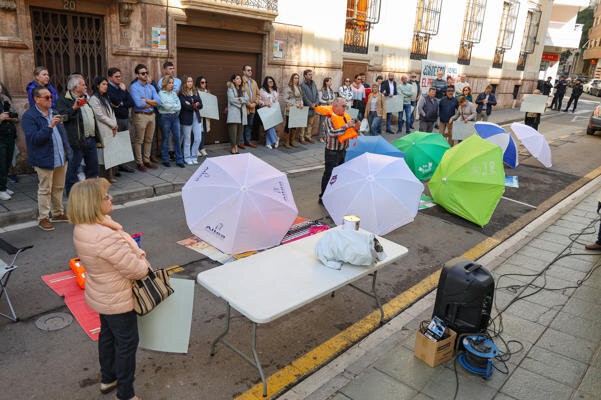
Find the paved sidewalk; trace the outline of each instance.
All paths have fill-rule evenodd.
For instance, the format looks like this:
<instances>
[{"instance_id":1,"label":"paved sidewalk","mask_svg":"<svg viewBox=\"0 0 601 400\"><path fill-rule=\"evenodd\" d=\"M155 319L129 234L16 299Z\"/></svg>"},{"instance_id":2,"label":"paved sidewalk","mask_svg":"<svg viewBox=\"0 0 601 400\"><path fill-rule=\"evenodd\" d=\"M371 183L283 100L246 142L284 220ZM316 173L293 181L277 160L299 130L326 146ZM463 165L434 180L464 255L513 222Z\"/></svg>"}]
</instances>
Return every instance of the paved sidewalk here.
<instances>
[{"instance_id":1,"label":"paved sidewalk","mask_svg":"<svg viewBox=\"0 0 601 400\"><path fill-rule=\"evenodd\" d=\"M159 164L157 170L150 170L145 173L137 171L133 174L124 173L112 187L112 192L115 204L137 200L180 191L182 187L198 166L187 166L181 170L172 163L173 167L167 168ZM34 221L37 216L37 191L38 183L36 174L20 175L18 184L9 184L9 188L16 193L10 201L0 201L0 231L6 226L14 224ZM288 173L314 168L320 168L323 164L323 144L318 142L314 144L302 145L292 149L286 149L281 146L277 149L270 150L262 146L250 150L251 153L262 159L281 171ZM489 121L504 124L523 119L523 114L517 109L494 110ZM225 155L229 154L229 144L215 144L206 147L209 157ZM391 141L396 139L402 135L391 135L387 134L382 136ZM547 115L554 115L554 111ZM201 163L203 158L198 158Z\"/></svg>"},{"instance_id":2,"label":"paved sidewalk","mask_svg":"<svg viewBox=\"0 0 601 400\"><path fill-rule=\"evenodd\" d=\"M503 313L503 339L520 341L525 348L513 355L507 363L507 375L495 370L489 381L467 372L457 363L456 370L459 384L457 399L467 400L508 399L541 400L598 399L601 390L601 268L593 269L601 264L601 252L585 251L583 243L594 242L599 224L596 209L598 192L601 187L601 178L597 178L478 261L494 272L496 290L495 297L498 309L503 309L517 294L507 288L530 283L545 286L544 280L522 275L500 277L504 274L539 274L558 254L575 253L562 259L546 270L546 287L552 289L578 286L578 280L585 280L580 287L561 290L545 290L516 302ZM287 400L322 400L453 399L456 386L454 364L452 360L433 369L413 356L415 333L421 320L430 320L435 298L434 291L279 398ZM579 233L595 220L594 226L572 243L570 235ZM525 288L523 295L533 293L535 288ZM501 341L496 338L495 343L502 349ZM497 361L496 366L500 369L506 368Z\"/></svg>"}]
</instances>

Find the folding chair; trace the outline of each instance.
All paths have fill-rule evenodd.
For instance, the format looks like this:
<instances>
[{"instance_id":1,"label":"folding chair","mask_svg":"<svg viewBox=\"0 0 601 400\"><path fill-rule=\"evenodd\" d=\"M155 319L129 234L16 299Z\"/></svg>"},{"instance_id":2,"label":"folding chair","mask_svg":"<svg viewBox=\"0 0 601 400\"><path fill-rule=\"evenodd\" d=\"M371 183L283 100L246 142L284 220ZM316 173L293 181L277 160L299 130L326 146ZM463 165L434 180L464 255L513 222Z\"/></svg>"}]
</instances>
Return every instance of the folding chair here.
<instances>
[{"instance_id":1,"label":"folding chair","mask_svg":"<svg viewBox=\"0 0 601 400\"><path fill-rule=\"evenodd\" d=\"M0 300L4 294L5 295L11 315L8 314L0 313L0 315L14 322L19 320L14 310L7 291L8 282L11 274L17 267L15 262L19 254L24 251L33 247L33 245L31 245L19 248L15 247L9 243L2 239L0 239L0 249L4 250L8 254L13 256L12 262L9 264L5 263L1 258L0 261Z\"/></svg>"}]
</instances>

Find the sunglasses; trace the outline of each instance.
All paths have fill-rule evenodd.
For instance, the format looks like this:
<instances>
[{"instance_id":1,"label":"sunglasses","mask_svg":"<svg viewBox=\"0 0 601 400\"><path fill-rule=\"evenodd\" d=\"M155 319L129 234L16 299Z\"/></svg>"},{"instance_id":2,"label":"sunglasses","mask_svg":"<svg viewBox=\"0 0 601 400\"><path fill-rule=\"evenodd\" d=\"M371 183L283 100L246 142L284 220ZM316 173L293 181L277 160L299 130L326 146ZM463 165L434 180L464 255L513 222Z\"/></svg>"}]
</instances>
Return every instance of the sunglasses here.
<instances>
[{"instance_id":1,"label":"sunglasses","mask_svg":"<svg viewBox=\"0 0 601 400\"><path fill-rule=\"evenodd\" d=\"M43 99L47 100L51 100L52 98L52 96L51 95L47 95L45 96L39 96L37 97Z\"/></svg>"},{"instance_id":2,"label":"sunglasses","mask_svg":"<svg viewBox=\"0 0 601 400\"><path fill-rule=\"evenodd\" d=\"M137 74L145 76L146 74L147 76L148 72L140 72Z\"/></svg>"},{"instance_id":3,"label":"sunglasses","mask_svg":"<svg viewBox=\"0 0 601 400\"><path fill-rule=\"evenodd\" d=\"M206 84L208 82L204 81L199 82L202 84Z\"/></svg>"}]
</instances>

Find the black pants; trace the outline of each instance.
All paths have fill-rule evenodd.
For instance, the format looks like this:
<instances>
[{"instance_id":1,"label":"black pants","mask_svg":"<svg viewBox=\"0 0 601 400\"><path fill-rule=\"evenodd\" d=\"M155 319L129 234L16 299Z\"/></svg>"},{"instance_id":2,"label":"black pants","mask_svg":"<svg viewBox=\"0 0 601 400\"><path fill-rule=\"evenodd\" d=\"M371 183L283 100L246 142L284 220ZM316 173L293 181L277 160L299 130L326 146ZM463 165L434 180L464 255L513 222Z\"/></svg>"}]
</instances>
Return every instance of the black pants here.
<instances>
[{"instance_id":1,"label":"black pants","mask_svg":"<svg viewBox=\"0 0 601 400\"><path fill-rule=\"evenodd\" d=\"M598 230L598 237L596 243L600 245L601 245L601 223ZM598 215L601 209L601 202L598 202L597 209L597 210Z\"/></svg>"},{"instance_id":2,"label":"black pants","mask_svg":"<svg viewBox=\"0 0 601 400\"><path fill-rule=\"evenodd\" d=\"M15 144L15 135L11 132L0 132L0 191L5 191L7 188L7 179L8 173L11 167Z\"/></svg>"},{"instance_id":3,"label":"black pants","mask_svg":"<svg viewBox=\"0 0 601 400\"><path fill-rule=\"evenodd\" d=\"M569 99L568 103L565 110L567 111L569 108L573 100L574 103L572 111L574 112L577 106L578 101L579 97L580 96L577 96L571 95Z\"/></svg>"},{"instance_id":4,"label":"black pants","mask_svg":"<svg viewBox=\"0 0 601 400\"><path fill-rule=\"evenodd\" d=\"M565 93L555 93L555 94L552 101L551 106L552 109L561 110L562 103Z\"/></svg>"},{"instance_id":5,"label":"black pants","mask_svg":"<svg viewBox=\"0 0 601 400\"><path fill-rule=\"evenodd\" d=\"M136 365L136 352L139 341L137 323L137 316L133 310L126 313L110 315L100 314L101 328L98 344L100 368L101 368L101 383L110 383L117 380L117 398L121 400L131 399L135 394L133 385Z\"/></svg>"},{"instance_id":6,"label":"black pants","mask_svg":"<svg viewBox=\"0 0 601 400\"><path fill-rule=\"evenodd\" d=\"M344 163L345 156L346 154L346 150L333 150L325 149L325 158L324 156L325 165L324 172L322 177L321 186L321 192L319 196L321 199L326 189L327 185L330 180L332 172L335 167Z\"/></svg>"}]
</instances>

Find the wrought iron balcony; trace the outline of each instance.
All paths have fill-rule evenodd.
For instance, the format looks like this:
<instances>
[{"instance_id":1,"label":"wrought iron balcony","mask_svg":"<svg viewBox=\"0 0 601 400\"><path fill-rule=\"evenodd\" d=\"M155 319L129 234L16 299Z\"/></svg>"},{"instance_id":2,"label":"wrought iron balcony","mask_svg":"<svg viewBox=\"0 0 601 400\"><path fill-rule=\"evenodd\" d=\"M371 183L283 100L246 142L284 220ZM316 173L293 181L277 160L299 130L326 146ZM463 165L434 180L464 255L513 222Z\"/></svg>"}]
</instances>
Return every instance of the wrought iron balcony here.
<instances>
[{"instance_id":1,"label":"wrought iron balcony","mask_svg":"<svg viewBox=\"0 0 601 400\"><path fill-rule=\"evenodd\" d=\"M497 47L495 51L495 52L492 65L493 68L502 68L503 64L505 49L500 47Z\"/></svg>"},{"instance_id":2,"label":"wrought iron balcony","mask_svg":"<svg viewBox=\"0 0 601 400\"><path fill-rule=\"evenodd\" d=\"M410 55L410 59L419 60L426 59L428 56L429 41L430 35L422 33L416 32L413 37L411 50Z\"/></svg>"},{"instance_id":3,"label":"wrought iron balcony","mask_svg":"<svg viewBox=\"0 0 601 400\"><path fill-rule=\"evenodd\" d=\"M204 11L209 11L224 14L232 14L232 11L239 11L244 13L251 17L262 19L274 20L278 13L278 0L181 0L182 9L192 9Z\"/></svg>"},{"instance_id":4,"label":"wrought iron balcony","mask_svg":"<svg viewBox=\"0 0 601 400\"><path fill-rule=\"evenodd\" d=\"M466 65L470 65L471 59L471 54L473 46L473 43L469 41L462 41L459 48L458 58L457 63L459 64Z\"/></svg>"},{"instance_id":5,"label":"wrought iron balcony","mask_svg":"<svg viewBox=\"0 0 601 400\"><path fill-rule=\"evenodd\" d=\"M518 57L517 70L520 71L524 71L528 55L528 53L524 52L520 52L519 59Z\"/></svg>"},{"instance_id":6,"label":"wrought iron balcony","mask_svg":"<svg viewBox=\"0 0 601 400\"><path fill-rule=\"evenodd\" d=\"M358 54L368 54L370 24L363 21L357 21L353 19L347 19L345 29L344 46L343 51L346 52Z\"/></svg>"}]
</instances>

